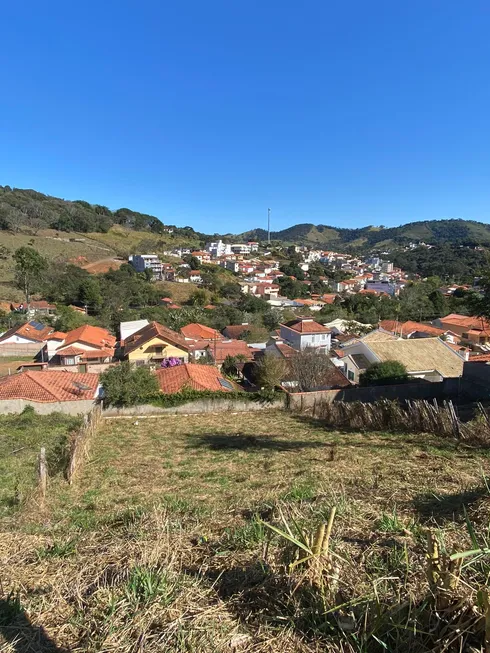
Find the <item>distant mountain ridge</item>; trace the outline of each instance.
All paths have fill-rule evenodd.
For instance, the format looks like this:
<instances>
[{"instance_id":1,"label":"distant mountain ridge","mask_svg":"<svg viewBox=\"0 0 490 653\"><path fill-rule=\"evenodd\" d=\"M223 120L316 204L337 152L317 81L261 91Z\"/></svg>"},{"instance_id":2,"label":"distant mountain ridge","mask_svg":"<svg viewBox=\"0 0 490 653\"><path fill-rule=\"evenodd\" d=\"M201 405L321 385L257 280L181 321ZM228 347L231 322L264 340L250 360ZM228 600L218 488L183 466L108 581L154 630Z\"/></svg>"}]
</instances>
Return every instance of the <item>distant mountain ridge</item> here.
<instances>
[{"instance_id":1,"label":"distant mountain ridge","mask_svg":"<svg viewBox=\"0 0 490 653\"><path fill-rule=\"evenodd\" d=\"M459 219L447 219L413 222L396 227L381 227L369 226L351 229L306 223L300 224L278 231L271 232L271 240L287 243L315 246L316 245L333 249L337 247L346 246L353 248L365 248L386 247L396 245L405 245L411 242L423 242L434 245L451 244L451 245L490 246L490 225L481 222ZM238 238L263 241L267 239L267 231L263 229L256 229L239 234Z\"/></svg>"},{"instance_id":2,"label":"distant mountain ridge","mask_svg":"<svg viewBox=\"0 0 490 653\"><path fill-rule=\"evenodd\" d=\"M111 210L103 205L89 203L83 200L70 201L44 194L34 190L13 188L9 186L0 186L0 229L15 232L22 229L34 234L41 229L55 229L59 231L88 233L95 232L106 233L113 227L118 225L130 230L144 231L157 236L169 231L176 246L180 242L199 241L201 245L220 236L216 234L212 236L201 233L188 226L182 228L164 224L158 217L125 208ZM271 240L281 243L317 246L326 249L340 249L361 250L385 248L421 241L435 245L447 244L490 247L490 225L475 221L456 219L413 222L390 228L371 226L350 229L310 223L298 224L279 231L271 231ZM228 241L252 240L267 241L267 230L255 229L239 234L226 234L221 236Z\"/></svg>"}]
</instances>

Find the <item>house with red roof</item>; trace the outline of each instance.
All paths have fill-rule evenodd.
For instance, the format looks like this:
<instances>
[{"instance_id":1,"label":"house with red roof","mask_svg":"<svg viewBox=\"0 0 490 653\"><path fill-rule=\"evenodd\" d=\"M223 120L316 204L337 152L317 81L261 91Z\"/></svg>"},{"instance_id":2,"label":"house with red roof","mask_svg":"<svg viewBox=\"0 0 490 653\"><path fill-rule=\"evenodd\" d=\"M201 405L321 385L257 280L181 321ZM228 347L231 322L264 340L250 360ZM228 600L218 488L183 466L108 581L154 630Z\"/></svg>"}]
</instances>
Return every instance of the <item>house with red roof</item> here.
<instances>
[{"instance_id":1,"label":"house with red roof","mask_svg":"<svg viewBox=\"0 0 490 653\"><path fill-rule=\"evenodd\" d=\"M315 348L325 353L329 352L331 345L331 330L313 319L309 317L300 317L280 325L280 336L283 341L297 351L301 351L307 348Z\"/></svg>"},{"instance_id":2,"label":"house with red roof","mask_svg":"<svg viewBox=\"0 0 490 653\"><path fill-rule=\"evenodd\" d=\"M55 331L53 327L45 325L39 322L33 320L22 325L13 327L5 332L0 337L0 346L10 344L40 344L45 343L49 335Z\"/></svg>"},{"instance_id":3,"label":"house with red roof","mask_svg":"<svg viewBox=\"0 0 490 653\"><path fill-rule=\"evenodd\" d=\"M106 329L90 325L83 325L67 333L61 345L55 350L54 355L50 360L50 365L74 369L78 366L79 371L88 371L90 366L92 371L100 372L113 361L116 338Z\"/></svg>"},{"instance_id":4,"label":"house with red roof","mask_svg":"<svg viewBox=\"0 0 490 653\"><path fill-rule=\"evenodd\" d=\"M490 322L483 317L467 316L454 313L434 320L433 325L439 328L454 332L463 339L475 344L481 345L486 344L490 341Z\"/></svg>"},{"instance_id":5,"label":"house with red roof","mask_svg":"<svg viewBox=\"0 0 490 653\"><path fill-rule=\"evenodd\" d=\"M153 364L158 365L162 363L164 359L175 358L179 359L183 363L188 363L192 341L186 340L184 336L155 321L154 321L132 334L125 339L122 351L124 359L128 360L137 365Z\"/></svg>"},{"instance_id":6,"label":"house with red roof","mask_svg":"<svg viewBox=\"0 0 490 653\"><path fill-rule=\"evenodd\" d=\"M26 371L16 374L0 378L0 414L21 413L27 405L33 407L36 412L42 414L48 414L54 412L61 412L73 415L83 414L92 410L99 396L99 378L97 374L67 372L46 370L47 371Z\"/></svg>"},{"instance_id":7,"label":"house with red roof","mask_svg":"<svg viewBox=\"0 0 490 653\"><path fill-rule=\"evenodd\" d=\"M219 341L210 342L207 347L207 356L220 368L228 356L233 357L239 357L243 359L243 361L249 361L253 360L253 350L247 346L246 342L242 340L223 340Z\"/></svg>"},{"instance_id":8,"label":"house with red roof","mask_svg":"<svg viewBox=\"0 0 490 653\"><path fill-rule=\"evenodd\" d=\"M239 391L240 387L236 383L224 378L220 371L215 367L211 365L204 365L189 363L168 368L161 368L156 371L156 374L161 391L166 394L172 394L180 392L186 389L190 389L198 391L227 392Z\"/></svg>"},{"instance_id":9,"label":"house with red roof","mask_svg":"<svg viewBox=\"0 0 490 653\"><path fill-rule=\"evenodd\" d=\"M199 323L191 323L181 328L181 332L184 337L188 340L207 340L211 341L216 340L223 340L223 337L221 333L215 329Z\"/></svg>"},{"instance_id":10,"label":"house with red roof","mask_svg":"<svg viewBox=\"0 0 490 653\"><path fill-rule=\"evenodd\" d=\"M460 339L458 335L454 332L429 325L413 321L400 322L396 320L384 320L379 323L379 327L385 331L402 338L443 337L447 342L455 344L458 343Z\"/></svg>"}]
</instances>

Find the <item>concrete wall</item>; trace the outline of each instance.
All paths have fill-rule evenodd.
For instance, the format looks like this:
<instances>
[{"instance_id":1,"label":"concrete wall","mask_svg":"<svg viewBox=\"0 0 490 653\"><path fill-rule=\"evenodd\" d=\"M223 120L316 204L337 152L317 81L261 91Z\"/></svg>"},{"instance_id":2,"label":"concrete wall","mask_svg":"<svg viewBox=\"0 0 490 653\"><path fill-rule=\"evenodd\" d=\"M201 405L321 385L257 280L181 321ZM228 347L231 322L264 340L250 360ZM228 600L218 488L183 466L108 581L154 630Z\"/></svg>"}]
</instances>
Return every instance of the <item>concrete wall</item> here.
<instances>
[{"instance_id":1,"label":"concrete wall","mask_svg":"<svg viewBox=\"0 0 490 653\"><path fill-rule=\"evenodd\" d=\"M374 402L382 399L395 400L405 400L442 399L456 397L460 390L460 379L448 379L439 383L426 383L390 385L361 388L352 388L303 393L288 393L288 406L290 410L301 410L311 408L317 403L339 401L347 402L360 401L365 403Z\"/></svg>"},{"instance_id":2,"label":"concrete wall","mask_svg":"<svg viewBox=\"0 0 490 653\"><path fill-rule=\"evenodd\" d=\"M92 400L85 400L61 402L45 403L30 401L19 399L12 399L10 400L0 400L0 414L19 414L28 406L32 406L37 414L45 415L56 412L74 416L89 413L94 407L96 402Z\"/></svg>"},{"instance_id":3,"label":"concrete wall","mask_svg":"<svg viewBox=\"0 0 490 653\"><path fill-rule=\"evenodd\" d=\"M490 365L484 362L469 361L464 363L462 381L463 379L463 390L466 395L473 399L483 400L490 398Z\"/></svg>"},{"instance_id":4,"label":"concrete wall","mask_svg":"<svg viewBox=\"0 0 490 653\"><path fill-rule=\"evenodd\" d=\"M285 399L281 399L271 403L266 403L255 401L246 401L219 399L204 399L172 407L165 408L151 405L142 405L121 408L109 407L103 411L103 417L159 415L170 414L199 414L225 412L229 413L242 412L252 412L264 410L271 410L284 408Z\"/></svg>"},{"instance_id":5,"label":"concrete wall","mask_svg":"<svg viewBox=\"0 0 490 653\"><path fill-rule=\"evenodd\" d=\"M30 356L34 358L37 354L44 346L42 343L34 343L30 344L24 343L2 343L0 346L0 357L16 357L14 356L25 357Z\"/></svg>"}]
</instances>

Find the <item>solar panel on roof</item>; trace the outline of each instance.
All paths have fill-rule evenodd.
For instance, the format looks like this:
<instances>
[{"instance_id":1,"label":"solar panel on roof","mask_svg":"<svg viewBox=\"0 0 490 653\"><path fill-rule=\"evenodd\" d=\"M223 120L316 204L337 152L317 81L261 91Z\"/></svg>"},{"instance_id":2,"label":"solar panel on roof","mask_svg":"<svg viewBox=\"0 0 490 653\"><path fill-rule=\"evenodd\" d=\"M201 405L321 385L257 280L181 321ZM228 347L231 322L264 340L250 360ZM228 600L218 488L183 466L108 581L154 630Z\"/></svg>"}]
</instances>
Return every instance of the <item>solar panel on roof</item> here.
<instances>
[{"instance_id":1,"label":"solar panel on roof","mask_svg":"<svg viewBox=\"0 0 490 653\"><path fill-rule=\"evenodd\" d=\"M31 326L35 329L39 331L41 331L45 328L44 325L36 321L32 321L28 324Z\"/></svg>"},{"instance_id":2,"label":"solar panel on roof","mask_svg":"<svg viewBox=\"0 0 490 653\"><path fill-rule=\"evenodd\" d=\"M223 378L218 378L218 380L221 386L230 390L233 390L233 387L231 383L227 380Z\"/></svg>"}]
</instances>

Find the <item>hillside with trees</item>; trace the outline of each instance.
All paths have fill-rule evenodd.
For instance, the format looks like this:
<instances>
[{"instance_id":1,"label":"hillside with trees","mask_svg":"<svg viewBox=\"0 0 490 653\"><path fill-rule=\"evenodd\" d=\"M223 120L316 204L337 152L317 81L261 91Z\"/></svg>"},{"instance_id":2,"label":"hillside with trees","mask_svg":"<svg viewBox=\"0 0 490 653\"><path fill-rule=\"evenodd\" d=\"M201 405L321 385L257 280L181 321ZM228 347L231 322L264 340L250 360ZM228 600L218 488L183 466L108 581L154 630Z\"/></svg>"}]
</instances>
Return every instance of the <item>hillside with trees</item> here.
<instances>
[{"instance_id":1,"label":"hillside with trees","mask_svg":"<svg viewBox=\"0 0 490 653\"><path fill-rule=\"evenodd\" d=\"M451 244L457 246L490 246L490 225L474 221L458 219L414 222L391 228L368 226L356 229L340 228L323 225L316 225L307 223L295 225L284 230L271 232L271 239L275 241L313 246L318 245L333 249L338 248L363 249L384 248L407 245L412 242L423 242L433 245ZM241 234L240 238L246 239L265 240L268 233L262 229L256 229Z\"/></svg>"},{"instance_id":2,"label":"hillside with trees","mask_svg":"<svg viewBox=\"0 0 490 653\"><path fill-rule=\"evenodd\" d=\"M0 186L0 230L17 231L28 228L34 234L43 229L53 229L65 232L98 233L106 233L115 225L138 231L146 231L156 234L164 234L169 228L158 217L135 211L128 208L110 209L106 206L98 204L91 204L83 200L71 201L46 195L34 190L13 188L9 186ZM172 233L187 238L195 238L199 235L190 227L179 228L171 226Z\"/></svg>"}]
</instances>

